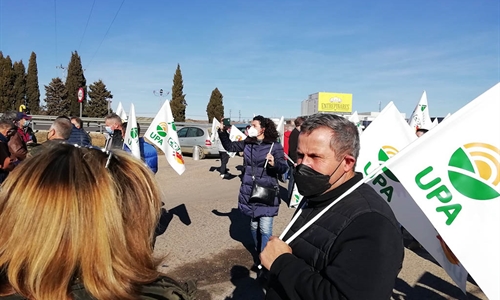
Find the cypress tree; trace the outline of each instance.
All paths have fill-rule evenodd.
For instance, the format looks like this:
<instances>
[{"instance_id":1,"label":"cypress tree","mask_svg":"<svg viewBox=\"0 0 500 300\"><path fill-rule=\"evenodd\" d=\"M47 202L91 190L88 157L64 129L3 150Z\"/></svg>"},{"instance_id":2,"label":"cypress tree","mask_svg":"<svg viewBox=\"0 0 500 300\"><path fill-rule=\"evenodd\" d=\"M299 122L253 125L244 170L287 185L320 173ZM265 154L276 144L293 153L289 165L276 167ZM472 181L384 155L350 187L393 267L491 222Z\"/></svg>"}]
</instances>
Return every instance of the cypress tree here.
<instances>
[{"instance_id":1,"label":"cypress tree","mask_svg":"<svg viewBox=\"0 0 500 300\"><path fill-rule=\"evenodd\" d=\"M1 62L0 69L0 111L6 111L13 110L13 101L14 103L13 91L15 76L13 69L11 57L7 55Z\"/></svg>"},{"instance_id":2,"label":"cypress tree","mask_svg":"<svg viewBox=\"0 0 500 300\"><path fill-rule=\"evenodd\" d=\"M207 106L207 110L208 122L212 122L213 118L216 118L217 120L221 120L224 115L223 96L218 89L219 88L215 88L212 92L210 99Z\"/></svg>"},{"instance_id":3,"label":"cypress tree","mask_svg":"<svg viewBox=\"0 0 500 300\"><path fill-rule=\"evenodd\" d=\"M79 115L80 107L78 100L78 91L81 86L84 90L84 99L82 105L85 110L87 90L86 80L84 75L80 57L76 51L72 53L70 62L67 69L67 76L65 85L67 90L67 100L69 107L69 111L70 115L77 116Z\"/></svg>"},{"instance_id":4,"label":"cypress tree","mask_svg":"<svg viewBox=\"0 0 500 300\"><path fill-rule=\"evenodd\" d=\"M52 79L48 86L44 86L45 88L46 96L45 100L46 104L46 111L48 115L53 115L57 116L64 115L71 115L70 111L69 102L67 101L68 93L66 88L64 84L61 79L58 77Z\"/></svg>"},{"instance_id":5,"label":"cypress tree","mask_svg":"<svg viewBox=\"0 0 500 300\"><path fill-rule=\"evenodd\" d=\"M182 74L180 69L180 65L178 64L173 80L172 93L172 98L170 104L175 122L184 122L186 114L185 114L187 103L185 99L185 94L183 94L183 83Z\"/></svg>"},{"instance_id":6,"label":"cypress tree","mask_svg":"<svg viewBox=\"0 0 500 300\"><path fill-rule=\"evenodd\" d=\"M22 60L14 63L13 68L15 78L13 88L13 101L12 106L17 112L21 105L26 105L26 72L24 64L23 64Z\"/></svg>"},{"instance_id":7,"label":"cypress tree","mask_svg":"<svg viewBox=\"0 0 500 300\"><path fill-rule=\"evenodd\" d=\"M107 90L106 86L100 78L97 82L95 82L89 86L89 95L88 93L89 98L88 102L85 108L86 115L89 117L105 117L108 113L108 101L114 98L110 91Z\"/></svg>"},{"instance_id":8,"label":"cypress tree","mask_svg":"<svg viewBox=\"0 0 500 300\"><path fill-rule=\"evenodd\" d=\"M36 53L32 52L30 57L26 79L26 105L30 110L32 114L40 114L40 94L38 78L38 74L36 58Z\"/></svg>"}]
</instances>

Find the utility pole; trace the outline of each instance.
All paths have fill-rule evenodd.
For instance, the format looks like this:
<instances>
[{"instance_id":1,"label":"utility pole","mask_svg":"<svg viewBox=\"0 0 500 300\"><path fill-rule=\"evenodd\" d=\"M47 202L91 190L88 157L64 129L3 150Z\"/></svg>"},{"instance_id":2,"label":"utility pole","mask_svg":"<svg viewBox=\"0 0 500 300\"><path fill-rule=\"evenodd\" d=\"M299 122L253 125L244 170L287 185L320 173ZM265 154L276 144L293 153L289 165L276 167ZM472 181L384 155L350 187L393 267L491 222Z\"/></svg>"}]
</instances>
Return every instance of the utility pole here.
<instances>
[{"instance_id":1,"label":"utility pole","mask_svg":"<svg viewBox=\"0 0 500 300\"><path fill-rule=\"evenodd\" d=\"M231 119L232 110L230 108L229 113L229 118Z\"/></svg>"},{"instance_id":2,"label":"utility pole","mask_svg":"<svg viewBox=\"0 0 500 300\"><path fill-rule=\"evenodd\" d=\"M239 115L238 122L241 122L241 110L238 111Z\"/></svg>"}]
</instances>

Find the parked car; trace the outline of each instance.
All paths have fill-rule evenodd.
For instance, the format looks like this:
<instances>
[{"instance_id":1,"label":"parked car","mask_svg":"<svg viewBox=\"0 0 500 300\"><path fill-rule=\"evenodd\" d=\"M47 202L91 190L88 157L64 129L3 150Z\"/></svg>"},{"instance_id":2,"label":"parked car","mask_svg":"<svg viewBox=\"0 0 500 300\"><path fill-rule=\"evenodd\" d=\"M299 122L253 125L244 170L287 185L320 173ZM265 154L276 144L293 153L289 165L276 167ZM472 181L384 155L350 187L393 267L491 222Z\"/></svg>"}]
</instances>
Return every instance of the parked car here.
<instances>
[{"instance_id":1,"label":"parked car","mask_svg":"<svg viewBox=\"0 0 500 300\"><path fill-rule=\"evenodd\" d=\"M192 155L196 146L200 147L200 159L201 159L207 156L219 156L219 152L216 143L211 143L210 138L212 129L211 128L212 124L187 124L179 124L177 132L182 153L185 154L190 154Z\"/></svg>"}]
</instances>

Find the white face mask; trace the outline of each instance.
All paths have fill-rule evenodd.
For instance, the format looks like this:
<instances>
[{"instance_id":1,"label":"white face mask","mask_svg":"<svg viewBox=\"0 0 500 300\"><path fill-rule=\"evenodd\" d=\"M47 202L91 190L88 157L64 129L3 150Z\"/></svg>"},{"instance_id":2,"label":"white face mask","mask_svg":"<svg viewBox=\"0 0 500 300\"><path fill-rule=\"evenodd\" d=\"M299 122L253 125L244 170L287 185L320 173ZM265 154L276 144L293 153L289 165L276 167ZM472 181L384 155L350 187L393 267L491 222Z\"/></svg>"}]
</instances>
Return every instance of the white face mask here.
<instances>
[{"instance_id":1,"label":"white face mask","mask_svg":"<svg viewBox=\"0 0 500 300\"><path fill-rule=\"evenodd\" d=\"M252 127L248 129L248 136L251 137L257 137L258 135L258 130L254 127Z\"/></svg>"},{"instance_id":2,"label":"white face mask","mask_svg":"<svg viewBox=\"0 0 500 300\"><path fill-rule=\"evenodd\" d=\"M114 131L112 130L110 126L105 126L105 129L107 133L111 135L111 133L112 135Z\"/></svg>"}]
</instances>

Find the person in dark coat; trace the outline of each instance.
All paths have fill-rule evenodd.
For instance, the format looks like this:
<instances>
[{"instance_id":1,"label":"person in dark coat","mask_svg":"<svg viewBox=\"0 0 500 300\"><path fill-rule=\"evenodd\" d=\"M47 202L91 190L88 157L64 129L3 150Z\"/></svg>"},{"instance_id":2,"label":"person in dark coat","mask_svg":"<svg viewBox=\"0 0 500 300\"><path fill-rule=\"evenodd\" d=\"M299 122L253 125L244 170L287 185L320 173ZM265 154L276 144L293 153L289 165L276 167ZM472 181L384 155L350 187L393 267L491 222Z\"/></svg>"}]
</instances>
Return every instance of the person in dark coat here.
<instances>
[{"instance_id":1,"label":"person in dark coat","mask_svg":"<svg viewBox=\"0 0 500 300\"><path fill-rule=\"evenodd\" d=\"M67 142L71 144L75 144L81 146L91 146L91 140L90 136L85 130L83 127L83 121L78 117L73 116L75 117L71 117L71 122L73 125L72 129L71 134Z\"/></svg>"},{"instance_id":2,"label":"person in dark coat","mask_svg":"<svg viewBox=\"0 0 500 300\"><path fill-rule=\"evenodd\" d=\"M277 177L287 171L288 167L284 158L283 146L277 141L278 137L276 126L272 120L259 115L253 118L251 123L252 127L248 130L248 137L242 141L231 142L227 132L219 128L218 132L220 140L224 148L229 152L243 152L245 164L238 200L238 206L240 211L251 218L251 222L250 226L257 253L263 250L272 234L273 217L277 215L279 210L280 200L277 193L272 205L268 205L259 203L250 203L249 200L252 190L254 180L262 186L270 188L279 188ZM258 235L257 228L259 228L260 236L260 240L258 240ZM255 262L257 266L259 263L256 258Z\"/></svg>"},{"instance_id":3,"label":"person in dark coat","mask_svg":"<svg viewBox=\"0 0 500 300\"><path fill-rule=\"evenodd\" d=\"M299 191L304 197L288 231L284 235L283 241L276 237L271 237L260 257L263 266L269 270L269 282L265 299L325 300L355 299L370 300L390 299L397 275L401 269L404 255L403 241L399 225L391 209L384 199L371 187L363 182L363 175L354 171L360 147L358 129L353 123L343 117L331 114L315 114L307 118L301 127L297 151L298 155L295 179ZM333 202L350 189L354 189L338 202ZM312 219L324 212L316 221Z\"/></svg>"}]
</instances>

